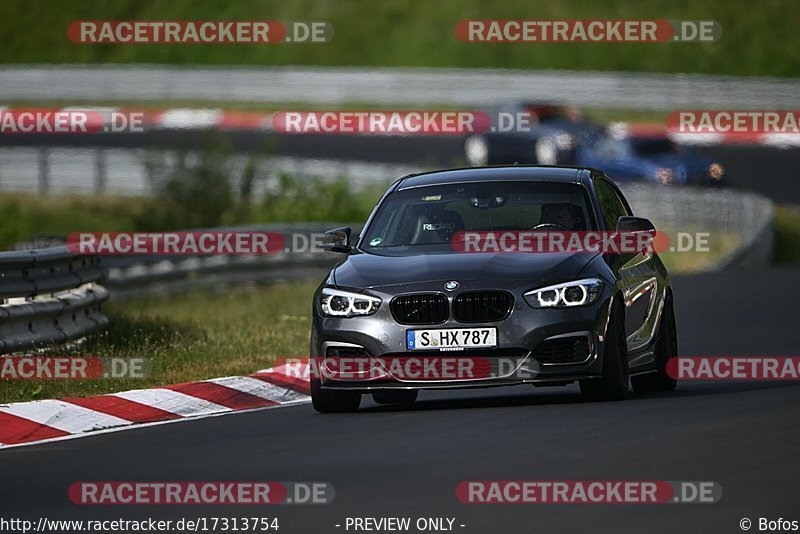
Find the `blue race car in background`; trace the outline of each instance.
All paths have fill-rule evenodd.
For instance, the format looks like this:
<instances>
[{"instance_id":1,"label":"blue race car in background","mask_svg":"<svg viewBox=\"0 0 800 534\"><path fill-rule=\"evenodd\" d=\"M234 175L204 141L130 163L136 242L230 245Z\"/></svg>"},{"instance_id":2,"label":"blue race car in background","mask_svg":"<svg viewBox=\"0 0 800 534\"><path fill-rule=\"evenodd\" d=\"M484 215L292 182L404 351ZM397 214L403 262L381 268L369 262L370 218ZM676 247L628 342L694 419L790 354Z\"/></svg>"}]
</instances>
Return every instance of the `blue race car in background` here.
<instances>
[{"instance_id":1,"label":"blue race car in background","mask_svg":"<svg viewBox=\"0 0 800 534\"><path fill-rule=\"evenodd\" d=\"M712 159L689 148L674 143L663 130L651 128L631 128L623 124L609 126L607 134L598 138L592 142L579 145L574 154L576 164L601 169L618 181L642 181L658 183L666 185L721 185L724 181L724 168Z\"/></svg>"},{"instance_id":2,"label":"blue race car in background","mask_svg":"<svg viewBox=\"0 0 800 534\"><path fill-rule=\"evenodd\" d=\"M491 127L489 131L467 137L464 144L465 158L470 166L511 164L576 165L602 169L618 181L644 181L673 185L720 185L724 183L724 169L720 164L694 150L674 143L662 128L634 127L619 123L608 126L599 125L585 118L577 108L532 102L519 102L496 107L488 112L491 118Z\"/></svg>"}]
</instances>

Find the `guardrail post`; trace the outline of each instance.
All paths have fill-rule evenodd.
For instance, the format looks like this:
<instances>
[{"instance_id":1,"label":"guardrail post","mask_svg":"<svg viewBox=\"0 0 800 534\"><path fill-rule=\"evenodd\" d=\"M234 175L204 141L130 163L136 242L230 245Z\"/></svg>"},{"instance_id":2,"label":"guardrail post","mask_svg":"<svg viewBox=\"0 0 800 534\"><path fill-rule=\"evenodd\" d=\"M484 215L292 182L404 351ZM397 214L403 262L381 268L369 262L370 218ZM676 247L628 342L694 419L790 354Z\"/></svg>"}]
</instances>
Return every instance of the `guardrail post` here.
<instances>
[{"instance_id":1,"label":"guardrail post","mask_svg":"<svg viewBox=\"0 0 800 534\"><path fill-rule=\"evenodd\" d=\"M105 192L107 180L106 173L106 161L104 148L100 147L95 149L95 194L102 194Z\"/></svg>"},{"instance_id":2,"label":"guardrail post","mask_svg":"<svg viewBox=\"0 0 800 534\"><path fill-rule=\"evenodd\" d=\"M48 147L41 147L38 153L38 168L39 172L38 177L38 190L40 195L47 195L49 192L49 151Z\"/></svg>"}]
</instances>

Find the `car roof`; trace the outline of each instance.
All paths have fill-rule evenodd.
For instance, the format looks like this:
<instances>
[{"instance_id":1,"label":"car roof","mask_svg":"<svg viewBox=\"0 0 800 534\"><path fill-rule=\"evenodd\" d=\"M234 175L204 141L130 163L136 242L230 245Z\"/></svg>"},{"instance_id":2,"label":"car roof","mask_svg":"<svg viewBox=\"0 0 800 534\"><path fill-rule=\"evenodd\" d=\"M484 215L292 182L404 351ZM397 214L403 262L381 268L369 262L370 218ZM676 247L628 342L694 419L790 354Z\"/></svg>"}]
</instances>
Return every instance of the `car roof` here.
<instances>
[{"instance_id":1,"label":"car roof","mask_svg":"<svg viewBox=\"0 0 800 534\"><path fill-rule=\"evenodd\" d=\"M397 189L402 190L416 187L454 183L494 181L554 181L574 183L581 183L582 170L591 170L585 167L563 166L511 165L507 166L492 166L442 170L410 175L400 179L397 184Z\"/></svg>"}]
</instances>

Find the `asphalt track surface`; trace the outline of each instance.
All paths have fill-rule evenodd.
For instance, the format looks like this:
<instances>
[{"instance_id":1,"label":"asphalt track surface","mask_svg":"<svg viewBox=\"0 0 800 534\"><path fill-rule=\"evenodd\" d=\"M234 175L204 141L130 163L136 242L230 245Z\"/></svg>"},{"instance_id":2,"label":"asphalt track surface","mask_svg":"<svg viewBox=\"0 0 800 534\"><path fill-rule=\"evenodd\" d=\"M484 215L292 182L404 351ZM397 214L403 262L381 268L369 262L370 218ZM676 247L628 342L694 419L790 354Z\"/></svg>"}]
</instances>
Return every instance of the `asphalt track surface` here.
<instances>
[{"instance_id":1,"label":"asphalt track surface","mask_svg":"<svg viewBox=\"0 0 800 534\"><path fill-rule=\"evenodd\" d=\"M800 385L793 383L694 382L681 384L675 393L604 403L581 403L576 387L550 388L521 387L424 394L412 410L391 409L369 403L357 414L317 415L309 405L217 417L0 451L0 517L83 519L278 516L282 532L336 533L348 516L455 517L458 532L739 532L740 518L800 519L800 424ZM799 268L738 271L675 278L674 285L681 355L797 355L800 339L794 312L800 299ZM289 505L270 507L87 507L70 504L66 489L75 481L173 481L214 480L330 481L336 488L335 502L329 505ZM715 504L614 505L466 505L455 500L455 485L462 480L559 480L563 479L714 480L722 486L722 500Z\"/></svg>"},{"instance_id":2,"label":"asphalt track surface","mask_svg":"<svg viewBox=\"0 0 800 534\"><path fill-rule=\"evenodd\" d=\"M243 131L231 131L214 134L201 131L154 131L144 133L126 134L97 134L82 136L56 136L49 134L32 134L2 135L0 146L95 146L137 148L162 148L193 149L212 143L222 142L235 152L300 157L370 161L374 162L416 164L422 169L464 166L463 138L456 136L411 136L405 137L308 134L284 135ZM771 198L779 203L800 204L800 189L796 182L800 165L800 148L781 149L757 146L721 145L696 148L717 160L725 167L729 184L734 188L758 192Z\"/></svg>"}]
</instances>

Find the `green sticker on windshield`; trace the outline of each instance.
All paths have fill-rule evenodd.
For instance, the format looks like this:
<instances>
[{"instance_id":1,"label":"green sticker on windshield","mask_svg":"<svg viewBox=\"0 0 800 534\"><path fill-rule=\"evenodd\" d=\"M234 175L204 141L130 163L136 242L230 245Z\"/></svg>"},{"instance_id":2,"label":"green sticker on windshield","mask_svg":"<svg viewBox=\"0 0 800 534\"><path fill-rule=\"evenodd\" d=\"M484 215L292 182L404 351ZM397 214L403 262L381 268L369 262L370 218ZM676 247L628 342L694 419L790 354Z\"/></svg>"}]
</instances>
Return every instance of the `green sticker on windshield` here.
<instances>
[{"instance_id":1,"label":"green sticker on windshield","mask_svg":"<svg viewBox=\"0 0 800 534\"><path fill-rule=\"evenodd\" d=\"M422 201L437 201L441 200L441 195L433 195L431 196L426 196L422 198Z\"/></svg>"},{"instance_id":2,"label":"green sticker on windshield","mask_svg":"<svg viewBox=\"0 0 800 534\"><path fill-rule=\"evenodd\" d=\"M382 237L377 237L373 239L372 239L369 244L371 246L378 246L382 243L383 239Z\"/></svg>"}]
</instances>

